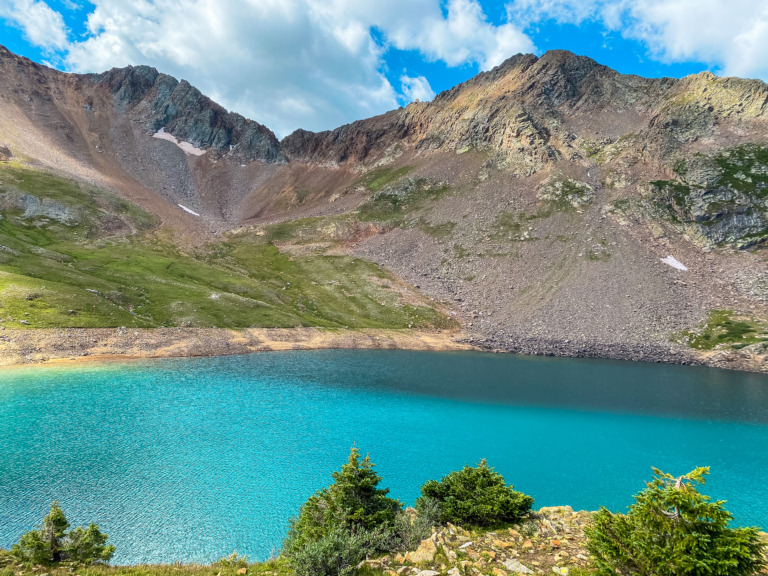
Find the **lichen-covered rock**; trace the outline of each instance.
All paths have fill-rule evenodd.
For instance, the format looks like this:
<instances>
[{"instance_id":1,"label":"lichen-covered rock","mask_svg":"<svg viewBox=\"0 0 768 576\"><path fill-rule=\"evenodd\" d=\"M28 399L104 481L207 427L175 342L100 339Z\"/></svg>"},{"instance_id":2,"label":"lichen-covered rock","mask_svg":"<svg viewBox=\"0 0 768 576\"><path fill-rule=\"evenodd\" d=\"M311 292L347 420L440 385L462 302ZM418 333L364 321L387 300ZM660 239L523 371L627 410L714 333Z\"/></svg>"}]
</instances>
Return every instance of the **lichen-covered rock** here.
<instances>
[{"instance_id":1,"label":"lichen-covered rock","mask_svg":"<svg viewBox=\"0 0 768 576\"><path fill-rule=\"evenodd\" d=\"M679 179L653 182L653 195L657 205L665 207L673 222L698 244L709 247L725 244L743 248L768 240L768 146L749 145L726 150L712 157L694 156L690 164L686 160L678 161L677 171Z\"/></svg>"},{"instance_id":2,"label":"lichen-covered rock","mask_svg":"<svg viewBox=\"0 0 768 576\"><path fill-rule=\"evenodd\" d=\"M16 190L12 190L4 192L0 192L0 208L23 210L22 218L29 219L39 217L49 218L59 222L68 226L76 226L80 220L80 215L77 209L63 204L49 198L42 198Z\"/></svg>"},{"instance_id":3,"label":"lichen-covered rock","mask_svg":"<svg viewBox=\"0 0 768 576\"><path fill-rule=\"evenodd\" d=\"M595 195L594 189L587 183L559 175L554 175L545 181L540 188L537 196L539 200L545 203L551 203L560 207L566 207L579 208L591 202Z\"/></svg>"}]
</instances>

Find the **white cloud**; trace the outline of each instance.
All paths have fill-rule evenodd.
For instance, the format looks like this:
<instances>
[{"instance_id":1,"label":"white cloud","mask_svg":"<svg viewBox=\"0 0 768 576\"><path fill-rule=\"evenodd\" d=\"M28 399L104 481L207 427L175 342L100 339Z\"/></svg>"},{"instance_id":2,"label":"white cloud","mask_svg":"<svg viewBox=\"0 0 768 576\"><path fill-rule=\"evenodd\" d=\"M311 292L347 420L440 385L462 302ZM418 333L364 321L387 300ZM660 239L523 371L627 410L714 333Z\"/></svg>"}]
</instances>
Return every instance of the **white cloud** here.
<instances>
[{"instance_id":1,"label":"white cloud","mask_svg":"<svg viewBox=\"0 0 768 576\"><path fill-rule=\"evenodd\" d=\"M394 47L404 50L418 50L432 61L440 60L452 66L468 63L477 63L483 71L492 68L511 56L521 52L534 52L536 46L517 26L509 23L497 26L488 22L478 0L448 0L446 7L448 17L444 17L437 2L413 2L423 6L415 19L410 9L398 10L389 15L383 26L379 24Z\"/></svg>"},{"instance_id":2,"label":"white cloud","mask_svg":"<svg viewBox=\"0 0 768 576\"><path fill-rule=\"evenodd\" d=\"M0 17L23 30L26 37L32 44L48 50L63 50L67 44L67 35L63 19L61 14L51 9L45 2L36 0L0 0Z\"/></svg>"},{"instance_id":3,"label":"white cloud","mask_svg":"<svg viewBox=\"0 0 768 576\"><path fill-rule=\"evenodd\" d=\"M531 40L512 24L493 25L487 21L478 0L448 0L443 14L440 0L383 0L364 2L357 0L130 0L94 0L86 23L89 34L85 40L68 41L62 17L42 0L0 0L0 15L21 26L32 43L65 52L66 68L79 72L94 72L130 64L150 64L159 70L187 80L226 107L262 122L282 136L299 127L315 130L328 129L396 107L401 97L426 99L434 94L424 77L401 79L401 96L385 77L383 56L390 47L421 52L429 60L442 60L450 66L476 64L486 70L518 52L535 50Z\"/></svg>"},{"instance_id":4,"label":"white cloud","mask_svg":"<svg viewBox=\"0 0 768 576\"><path fill-rule=\"evenodd\" d=\"M404 75L400 77L401 85L401 90L407 102L411 102L415 100L424 101L429 101L433 99L435 94L425 76L411 77Z\"/></svg>"},{"instance_id":5,"label":"white cloud","mask_svg":"<svg viewBox=\"0 0 768 576\"><path fill-rule=\"evenodd\" d=\"M510 19L525 27L547 19L577 24L587 20L601 21L609 31L618 31L623 37L644 43L651 58L666 63L693 61L704 62L723 74L768 79L768 2L764 0L514 0L507 6Z\"/></svg>"}]
</instances>

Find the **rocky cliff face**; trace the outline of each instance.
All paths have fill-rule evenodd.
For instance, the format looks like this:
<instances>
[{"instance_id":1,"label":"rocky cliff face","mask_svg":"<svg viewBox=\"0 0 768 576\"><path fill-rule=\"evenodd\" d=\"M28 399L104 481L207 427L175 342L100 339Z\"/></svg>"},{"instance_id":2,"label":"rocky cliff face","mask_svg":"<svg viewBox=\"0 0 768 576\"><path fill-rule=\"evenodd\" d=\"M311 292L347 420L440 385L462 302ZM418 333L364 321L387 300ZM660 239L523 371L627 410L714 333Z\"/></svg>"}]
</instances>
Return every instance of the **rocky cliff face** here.
<instances>
[{"instance_id":1,"label":"rocky cliff face","mask_svg":"<svg viewBox=\"0 0 768 576\"><path fill-rule=\"evenodd\" d=\"M258 160L271 163L283 163L285 159L274 133L266 127L241 115L227 111L184 80L179 81L148 66L129 67L120 69L113 69L105 73L88 77L96 84L106 86L112 93L115 106L121 112L131 112L140 117L148 131L154 133L161 129L182 141L186 141L198 148L210 150L215 157L230 153L234 158L246 161Z\"/></svg>"}]
</instances>

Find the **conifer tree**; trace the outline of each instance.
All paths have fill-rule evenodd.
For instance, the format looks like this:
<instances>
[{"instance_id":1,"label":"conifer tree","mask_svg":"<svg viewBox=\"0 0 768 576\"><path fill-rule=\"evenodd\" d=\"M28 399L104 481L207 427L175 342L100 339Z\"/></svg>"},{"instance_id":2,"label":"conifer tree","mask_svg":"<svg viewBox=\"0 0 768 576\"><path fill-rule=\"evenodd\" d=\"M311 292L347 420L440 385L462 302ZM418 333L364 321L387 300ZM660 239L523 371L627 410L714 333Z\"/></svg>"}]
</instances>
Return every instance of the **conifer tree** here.
<instances>
[{"instance_id":1,"label":"conifer tree","mask_svg":"<svg viewBox=\"0 0 768 576\"><path fill-rule=\"evenodd\" d=\"M487 464L483 458L476 467L465 466L462 470L452 472L439 481L429 480L421 488L421 496L416 503L416 508L420 509L430 500L438 504L442 520L459 524L481 526L507 522L516 522L529 513L534 501L532 497L514 490L512 485L507 485L503 477Z\"/></svg>"},{"instance_id":2,"label":"conifer tree","mask_svg":"<svg viewBox=\"0 0 768 576\"><path fill-rule=\"evenodd\" d=\"M57 501L53 501L49 514L44 518L41 526L21 536L20 541L11 548L11 553L19 559L39 564L57 563L67 560L86 563L108 562L114 553L116 547L106 544L108 536L100 531L97 525L92 523L87 530L78 527L68 532L69 524Z\"/></svg>"},{"instance_id":3,"label":"conifer tree","mask_svg":"<svg viewBox=\"0 0 768 576\"><path fill-rule=\"evenodd\" d=\"M765 564L762 553L764 547L759 540L757 528L729 528L732 516L724 507L725 501L711 502L709 497L698 492L696 484L704 484L709 468L700 467L685 475L675 478L654 468L654 479L636 496L628 514L615 514L602 507L595 516L592 526L587 529L588 548L594 559L598 576L634 575L641 576L747 576L757 573Z\"/></svg>"},{"instance_id":4,"label":"conifer tree","mask_svg":"<svg viewBox=\"0 0 768 576\"><path fill-rule=\"evenodd\" d=\"M353 446L346 464L342 465L341 470L333 473L334 483L312 495L301 508L297 519L293 521L285 546L287 550L295 550L310 542L314 542L339 529L351 533L359 533L375 530L385 530L392 526L396 514L403 507L399 501L388 497L389 490L377 487L382 479L374 470L374 465L368 455L361 459L358 449Z\"/></svg>"}]
</instances>

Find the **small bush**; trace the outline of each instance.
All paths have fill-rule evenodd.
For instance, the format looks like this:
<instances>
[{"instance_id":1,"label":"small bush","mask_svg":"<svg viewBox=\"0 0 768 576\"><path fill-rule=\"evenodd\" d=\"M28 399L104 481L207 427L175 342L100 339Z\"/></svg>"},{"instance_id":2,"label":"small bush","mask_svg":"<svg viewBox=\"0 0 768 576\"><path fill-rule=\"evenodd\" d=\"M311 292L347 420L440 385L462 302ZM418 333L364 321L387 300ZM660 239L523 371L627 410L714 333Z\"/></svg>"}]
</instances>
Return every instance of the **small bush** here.
<instances>
[{"instance_id":1,"label":"small bush","mask_svg":"<svg viewBox=\"0 0 768 576\"><path fill-rule=\"evenodd\" d=\"M430 498L421 498L417 510L410 509L404 512L399 512L395 518L387 548L391 552L403 552L416 549L422 541L430 535L434 526L440 524L440 510L438 502Z\"/></svg>"},{"instance_id":2,"label":"small bush","mask_svg":"<svg viewBox=\"0 0 768 576\"><path fill-rule=\"evenodd\" d=\"M516 522L529 513L534 502L533 498L520 492L515 491L511 485L507 486L502 476L487 466L485 458L475 467L465 466L462 470L450 473L440 481L430 480L421 487L421 496L417 501L417 509L424 506L427 499L432 499L439 505L441 521L466 525L483 526Z\"/></svg>"},{"instance_id":3,"label":"small bush","mask_svg":"<svg viewBox=\"0 0 768 576\"><path fill-rule=\"evenodd\" d=\"M48 514L39 528L22 535L19 542L11 547L11 554L20 560L40 564L58 563L64 561L71 561L88 564L95 563L107 563L113 555L115 550L115 546L106 544L108 536L100 531L97 525L91 523L87 530L79 527L67 532L69 525L63 512L55 500Z\"/></svg>"},{"instance_id":4,"label":"small bush","mask_svg":"<svg viewBox=\"0 0 768 576\"><path fill-rule=\"evenodd\" d=\"M402 503L387 496L389 490L378 488L381 478L373 471L374 465L368 456L361 460L358 450L353 446L347 463L343 465L340 471L332 474L335 481L332 485L317 492L301 507L298 518L291 521L291 526L284 545L284 552L299 576L311 576L344 574L347 569L354 566L367 554L386 550L396 518L402 507Z\"/></svg>"},{"instance_id":5,"label":"small bush","mask_svg":"<svg viewBox=\"0 0 768 576\"><path fill-rule=\"evenodd\" d=\"M333 528L320 538L304 544L290 553L290 562L297 575L306 576L344 576L353 572L358 564L370 553L385 548L388 540L388 534L380 529L370 531L357 529L352 531L337 528Z\"/></svg>"},{"instance_id":6,"label":"small bush","mask_svg":"<svg viewBox=\"0 0 768 576\"><path fill-rule=\"evenodd\" d=\"M765 564L761 554L764 547L759 541L757 528L728 528L733 516L724 508L724 501L710 502L710 498L699 493L694 484L704 484L709 468L698 468L686 475L675 478L654 468L654 478L635 498L636 502L629 509L628 514L614 514L603 508L595 515L593 525L586 530L589 551L593 556L598 576L634 575L643 576L684 576L688 575L747 576L758 572Z\"/></svg>"}]
</instances>

